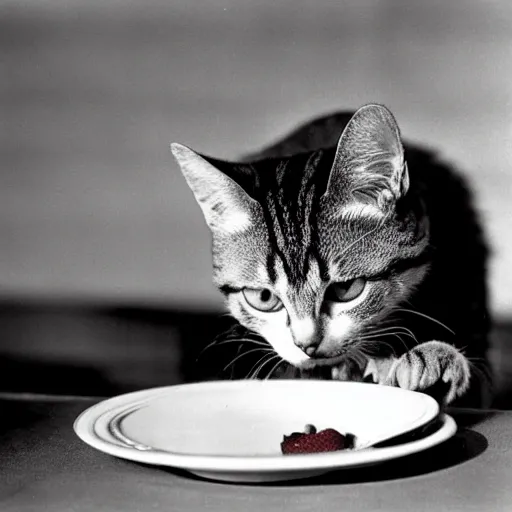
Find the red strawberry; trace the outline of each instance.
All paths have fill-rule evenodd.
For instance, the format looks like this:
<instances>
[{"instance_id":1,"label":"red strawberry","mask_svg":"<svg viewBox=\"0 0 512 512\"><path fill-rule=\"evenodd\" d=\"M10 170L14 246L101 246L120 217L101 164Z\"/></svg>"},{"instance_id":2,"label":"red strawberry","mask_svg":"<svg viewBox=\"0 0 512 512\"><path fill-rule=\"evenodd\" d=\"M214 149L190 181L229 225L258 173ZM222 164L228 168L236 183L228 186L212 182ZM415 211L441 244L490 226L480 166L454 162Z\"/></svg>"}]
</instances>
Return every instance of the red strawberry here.
<instances>
[{"instance_id":1,"label":"red strawberry","mask_svg":"<svg viewBox=\"0 0 512 512\"><path fill-rule=\"evenodd\" d=\"M346 448L345 437L334 429L329 428L318 432L314 431L311 433L293 433L288 436L284 436L281 446L281 450L283 454L296 454L315 453L336 451Z\"/></svg>"}]
</instances>

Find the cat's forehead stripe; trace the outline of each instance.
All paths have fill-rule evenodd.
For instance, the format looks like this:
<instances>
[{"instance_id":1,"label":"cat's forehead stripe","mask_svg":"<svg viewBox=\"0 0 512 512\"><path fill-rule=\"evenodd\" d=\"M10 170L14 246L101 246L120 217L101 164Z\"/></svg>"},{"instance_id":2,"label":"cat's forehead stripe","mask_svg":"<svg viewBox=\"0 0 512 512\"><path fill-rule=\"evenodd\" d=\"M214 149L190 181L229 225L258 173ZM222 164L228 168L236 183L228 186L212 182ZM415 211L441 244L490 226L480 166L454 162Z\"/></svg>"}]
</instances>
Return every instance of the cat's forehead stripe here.
<instances>
[{"instance_id":1,"label":"cat's forehead stripe","mask_svg":"<svg viewBox=\"0 0 512 512\"><path fill-rule=\"evenodd\" d=\"M279 259L276 264L276 272L278 276L275 286L276 291L286 305L291 305L291 310L293 313L292 323L296 324L297 321L307 321L318 316L319 306L320 306L319 299L322 294L319 292L323 284L319 278L318 265L312 260L305 280L302 283L292 282L289 277L285 274L283 266Z\"/></svg>"},{"instance_id":2,"label":"cat's forehead stripe","mask_svg":"<svg viewBox=\"0 0 512 512\"><path fill-rule=\"evenodd\" d=\"M276 280L275 259L279 259L288 278L293 281L301 281L305 280L309 267L311 254L319 259L317 248L317 237L316 216L318 205L318 180L316 174L317 167L323 153L319 151L309 155L306 162L300 168L290 165L290 161L285 160L278 163L274 173L275 179L273 186L269 186L266 198L266 207L268 211L267 222L272 255L268 261L269 271L272 281ZM326 264L321 264L322 268L326 268Z\"/></svg>"}]
</instances>

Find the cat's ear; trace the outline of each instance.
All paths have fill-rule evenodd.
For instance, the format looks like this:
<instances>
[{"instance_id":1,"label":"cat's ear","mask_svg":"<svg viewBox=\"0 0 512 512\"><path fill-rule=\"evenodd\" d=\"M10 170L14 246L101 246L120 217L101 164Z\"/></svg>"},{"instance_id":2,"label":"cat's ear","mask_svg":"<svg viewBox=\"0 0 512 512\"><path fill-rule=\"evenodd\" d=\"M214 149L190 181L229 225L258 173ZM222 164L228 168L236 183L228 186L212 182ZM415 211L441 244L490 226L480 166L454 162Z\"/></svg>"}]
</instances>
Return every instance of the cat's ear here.
<instances>
[{"instance_id":1,"label":"cat's ear","mask_svg":"<svg viewBox=\"0 0 512 512\"><path fill-rule=\"evenodd\" d=\"M405 195L409 186L409 178L399 129L394 117L386 107L379 105L366 105L357 111L346 126L339 140L325 196L334 196L373 207L382 212L386 212L401 196Z\"/></svg>"},{"instance_id":2,"label":"cat's ear","mask_svg":"<svg viewBox=\"0 0 512 512\"><path fill-rule=\"evenodd\" d=\"M186 146L174 142L171 146L172 152L178 163L184 176L198 203L201 208L207 224L214 233L232 234L243 231L252 225L252 218L258 205L237 183L210 163L204 158Z\"/></svg>"}]
</instances>

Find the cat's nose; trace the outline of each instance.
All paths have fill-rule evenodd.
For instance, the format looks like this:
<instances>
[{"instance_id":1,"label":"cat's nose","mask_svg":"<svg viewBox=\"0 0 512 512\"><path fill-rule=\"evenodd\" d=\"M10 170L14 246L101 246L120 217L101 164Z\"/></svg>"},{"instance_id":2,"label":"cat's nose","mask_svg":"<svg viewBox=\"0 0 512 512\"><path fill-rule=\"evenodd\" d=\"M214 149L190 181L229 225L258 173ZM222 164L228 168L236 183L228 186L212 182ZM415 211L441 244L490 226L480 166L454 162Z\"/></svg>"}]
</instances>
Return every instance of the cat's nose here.
<instances>
[{"instance_id":1,"label":"cat's nose","mask_svg":"<svg viewBox=\"0 0 512 512\"><path fill-rule=\"evenodd\" d=\"M317 349L317 347L315 346L310 346L303 349L304 351L308 356L313 357Z\"/></svg>"},{"instance_id":2,"label":"cat's nose","mask_svg":"<svg viewBox=\"0 0 512 512\"><path fill-rule=\"evenodd\" d=\"M301 343L296 343L297 346L306 354L310 357L314 357L317 351L318 347L318 343L314 342L314 343L307 344Z\"/></svg>"},{"instance_id":3,"label":"cat's nose","mask_svg":"<svg viewBox=\"0 0 512 512\"><path fill-rule=\"evenodd\" d=\"M319 345L320 345L322 338L322 333L320 328L311 321L305 320L295 322L295 326L292 322L292 332L295 345L310 357L314 357Z\"/></svg>"}]
</instances>

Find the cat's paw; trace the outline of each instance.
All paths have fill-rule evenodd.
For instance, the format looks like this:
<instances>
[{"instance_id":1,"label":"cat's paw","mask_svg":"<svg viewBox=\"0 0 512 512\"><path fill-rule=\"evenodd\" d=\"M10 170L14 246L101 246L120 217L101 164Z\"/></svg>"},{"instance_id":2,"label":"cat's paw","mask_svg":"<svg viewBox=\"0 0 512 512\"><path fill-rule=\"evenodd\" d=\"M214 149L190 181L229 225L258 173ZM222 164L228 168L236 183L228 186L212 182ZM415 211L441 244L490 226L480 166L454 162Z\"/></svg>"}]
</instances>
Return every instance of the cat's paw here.
<instances>
[{"instance_id":1,"label":"cat's paw","mask_svg":"<svg viewBox=\"0 0 512 512\"><path fill-rule=\"evenodd\" d=\"M437 341L430 341L415 347L396 360L390 373L387 384L398 386L405 389L422 391L431 388L442 388L443 398L443 403L449 403L466 392L469 387L470 379L470 364L463 354L449 344Z\"/></svg>"}]
</instances>

